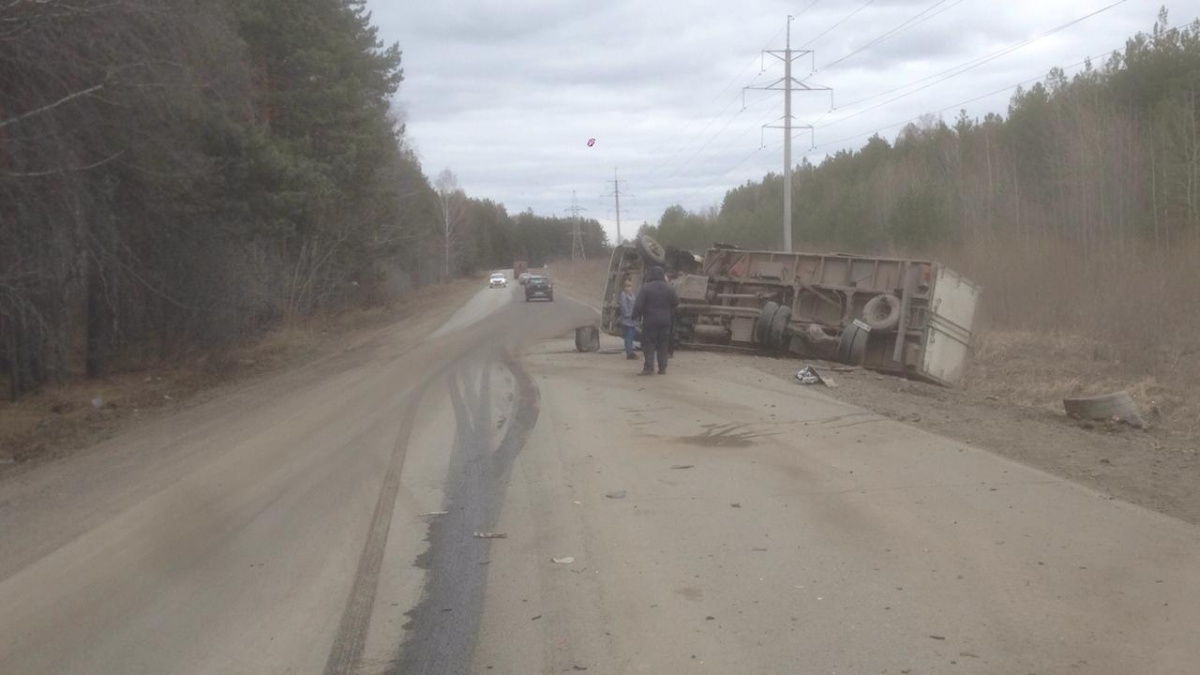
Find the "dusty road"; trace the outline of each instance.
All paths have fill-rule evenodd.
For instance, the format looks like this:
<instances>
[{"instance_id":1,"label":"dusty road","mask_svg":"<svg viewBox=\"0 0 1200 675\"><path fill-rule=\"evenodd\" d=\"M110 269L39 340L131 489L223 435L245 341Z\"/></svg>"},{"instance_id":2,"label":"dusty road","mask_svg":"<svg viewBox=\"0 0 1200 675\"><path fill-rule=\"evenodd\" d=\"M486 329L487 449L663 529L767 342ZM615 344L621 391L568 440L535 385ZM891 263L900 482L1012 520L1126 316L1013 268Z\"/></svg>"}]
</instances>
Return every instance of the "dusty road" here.
<instances>
[{"instance_id":1,"label":"dusty road","mask_svg":"<svg viewBox=\"0 0 1200 675\"><path fill-rule=\"evenodd\" d=\"M1200 529L771 377L738 358L680 354L667 377L640 378L619 354L574 354L567 329L590 320L593 311L560 295L555 303L524 303L516 287L483 291L460 310L409 321L339 355L241 390L63 460L0 478L0 673L744 673L1194 673L1200 658Z\"/></svg>"}]
</instances>

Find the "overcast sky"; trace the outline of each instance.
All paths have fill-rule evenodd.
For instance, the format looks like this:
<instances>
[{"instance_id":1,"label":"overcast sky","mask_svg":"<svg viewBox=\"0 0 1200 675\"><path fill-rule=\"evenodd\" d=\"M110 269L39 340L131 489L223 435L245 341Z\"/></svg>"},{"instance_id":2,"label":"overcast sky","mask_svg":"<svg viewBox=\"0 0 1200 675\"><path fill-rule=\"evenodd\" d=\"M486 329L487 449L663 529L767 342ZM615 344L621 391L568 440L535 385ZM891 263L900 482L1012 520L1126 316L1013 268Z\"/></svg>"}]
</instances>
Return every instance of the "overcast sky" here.
<instances>
[{"instance_id":1,"label":"overcast sky","mask_svg":"<svg viewBox=\"0 0 1200 675\"><path fill-rule=\"evenodd\" d=\"M962 107L973 117L1005 110L1015 84L1040 79L1054 65L1075 73L1086 56L1104 58L1136 33L1151 30L1162 1L1112 0L610 0L604 2L569 0L367 0L382 40L402 47L405 78L396 100L427 175L450 169L470 196L502 202L512 215L529 208L541 215L565 215L575 193L585 215L600 220L615 240L614 169L620 178L622 235L629 237L644 220L655 224L666 207L678 203L694 211L719 204L726 190L782 168L782 130L761 128L783 120L783 92L743 90L744 86L768 86L783 77L783 63L760 52L785 47L787 16L792 14L791 46L815 51L794 61L793 77L826 90L792 94L794 124L815 126L815 132L795 131L792 158L818 162L828 153L861 146L875 131L892 141L904 123L931 111L951 121ZM1197 17L1197 1L1167 0L1172 25L1183 25Z\"/></svg>"}]
</instances>

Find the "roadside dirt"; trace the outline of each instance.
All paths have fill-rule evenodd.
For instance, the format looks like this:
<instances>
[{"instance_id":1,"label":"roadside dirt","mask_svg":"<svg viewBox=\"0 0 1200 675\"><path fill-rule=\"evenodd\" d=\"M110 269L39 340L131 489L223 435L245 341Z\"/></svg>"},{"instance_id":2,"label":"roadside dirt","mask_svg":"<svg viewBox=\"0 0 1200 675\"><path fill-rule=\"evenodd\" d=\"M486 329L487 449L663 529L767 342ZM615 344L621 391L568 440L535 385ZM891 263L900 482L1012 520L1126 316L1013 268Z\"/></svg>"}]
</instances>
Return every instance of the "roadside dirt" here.
<instances>
[{"instance_id":1,"label":"roadside dirt","mask_svg":"<svg viewBox=\"0 0 1200 675\"><path fill-rule=\"evenodd\" d=\"M316 317L299 326L278 328L257 340L223 351L196 355L183 361L127 364L99 380L73 380L58 386L48 386L15 402L0 401L0 472L19 464L54 459L110 438L123 430L220 395L226 386L245 384L296 365L316 361L363 344L397 322L440 309L451 312L480 287L480 279L464 279L442 286L428 287L397 299L386 305Z\"/></svg>"},{"instance_id":2,"label":"roadside dirt","mask_svg":"<svg viewBox=\"0 0 1200 675\"><path fill-rule=\"evenodd\" d=\"M1200 525L1200 450L1194 396L1167 389L1149 377L1124 380L1106 369L1101 346L1093 345L1081 350L1078 339L983 329L978 333L973 358L961 388L950 389L864 371L836 372L837 365L791 359L691 351L678 354L677 372L692 368L709 368L731 359L744 361L764 372L793 382L795 372L809 362L831 375L839 386L832 388L817 385L822 392L886 416L1084 484L1113 497ZM1059 402L1064 395L1099 393L1121 388L1129 390L1150 420L1149 430L1138 430L1121 424L1081 423L1067 419ZM576 264L556 262L556 281L566 294L595 305L600 304L606 266L602 260Z\"/></svg>"}]
</instances>

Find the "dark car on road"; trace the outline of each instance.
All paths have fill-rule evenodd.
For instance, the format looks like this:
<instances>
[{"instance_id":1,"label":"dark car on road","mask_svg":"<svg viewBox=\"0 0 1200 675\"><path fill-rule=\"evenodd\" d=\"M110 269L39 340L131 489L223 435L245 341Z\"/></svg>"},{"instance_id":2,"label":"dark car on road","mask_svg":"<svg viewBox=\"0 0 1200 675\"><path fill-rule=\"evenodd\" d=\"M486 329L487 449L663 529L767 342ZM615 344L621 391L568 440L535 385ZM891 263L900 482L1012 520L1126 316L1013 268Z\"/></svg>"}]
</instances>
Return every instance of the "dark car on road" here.
<instances>
[{"instance_id":1,"label":"dark car on road","mask_svg":"<svg viewBox=\"0 0 1200 675\"><path fill-rule=\"evenodd\" d=\"M538 297L553 301L553 286L551 282L547 277L541 276L531 276L525 283L525 298L527 302Z\"/></svg>"}]
</instances>

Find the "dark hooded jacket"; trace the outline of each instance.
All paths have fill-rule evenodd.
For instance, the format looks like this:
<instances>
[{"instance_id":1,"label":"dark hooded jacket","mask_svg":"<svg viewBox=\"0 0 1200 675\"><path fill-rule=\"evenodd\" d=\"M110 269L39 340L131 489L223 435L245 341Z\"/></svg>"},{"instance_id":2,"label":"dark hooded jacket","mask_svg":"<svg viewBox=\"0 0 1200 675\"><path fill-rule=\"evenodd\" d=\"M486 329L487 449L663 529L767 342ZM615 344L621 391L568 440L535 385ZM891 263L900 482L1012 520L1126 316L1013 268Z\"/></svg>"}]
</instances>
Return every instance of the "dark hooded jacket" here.
<instances>
[{"instance_id":1,"label":"dark hooded jacket","mask_svg":"<svg viewBox=\"0 0 1200 675\"><path fill-rule=\"evenodd\" d=\"M663 267L655 266L648 270L643 284L637 295L633 314L634 320L641 318L646 326L669 326L672 322L674 310L679 305L679 299L674 288L666 282Z\"/></svg>"}]
</instances>

